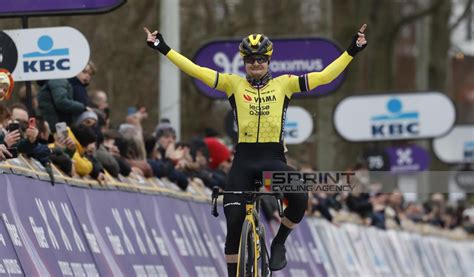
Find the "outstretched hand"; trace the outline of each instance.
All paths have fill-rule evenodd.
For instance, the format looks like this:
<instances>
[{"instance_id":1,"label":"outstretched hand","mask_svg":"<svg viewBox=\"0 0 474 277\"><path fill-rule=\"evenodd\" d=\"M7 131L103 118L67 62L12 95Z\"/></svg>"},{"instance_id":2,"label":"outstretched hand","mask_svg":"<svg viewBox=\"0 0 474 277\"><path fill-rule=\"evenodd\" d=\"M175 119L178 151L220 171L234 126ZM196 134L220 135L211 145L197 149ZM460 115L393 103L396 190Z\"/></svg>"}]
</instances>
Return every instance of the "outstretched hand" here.
<instances>
[{"instance_id":1,"label":"outstretched hand","mask_svg":"<svg viewBox=\"0 0 474 277\"><path fill-rule=\"evenodd\" d=\"M359 52L363 50L367 45L367 41L364 34L366 27L367 29L367 24L363 24L357 33L353 37L351 43L347 49L347 53L351 56L353 57Z\"/></svg>"},{"instance_id":2,"label":"outstretched hand","mask_svg":"<svg viewBox=\"0 0 474 277\"><path fill-rule=\"evenodd\" d=\"M165 55L170 51L170 48L165 42L162 35L156 30L152 32L146 27L144 27L144 30L147 36L147 40L146 41L148 46L160 52Z\"/></svg>"},{"instance_id":3,"label":"outstretched hand","mask_svg":"<svg viewBox=\"0 0 474 277\"><path fill-rule=\"evenodd\" d=\"M357 47L362 47L362 46L367 44L367 41L366 41L364 32L367 27L367 24L363 24L360 29L358 33L357 32L358 37L356 43Z\"/></svg>"}]
</instances>

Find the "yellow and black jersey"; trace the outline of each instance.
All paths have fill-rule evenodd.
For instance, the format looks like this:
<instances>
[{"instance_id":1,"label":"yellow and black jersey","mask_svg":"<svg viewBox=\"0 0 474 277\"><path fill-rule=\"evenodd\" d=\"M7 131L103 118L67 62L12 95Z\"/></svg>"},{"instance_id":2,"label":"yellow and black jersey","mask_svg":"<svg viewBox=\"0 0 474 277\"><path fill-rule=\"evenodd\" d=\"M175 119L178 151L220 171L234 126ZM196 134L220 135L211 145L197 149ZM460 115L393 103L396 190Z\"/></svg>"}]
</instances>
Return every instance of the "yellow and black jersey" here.
<instances>
[{"instance_id":1,"label":"yellow and black jersey","mask_svg":"<svg viewBox=\"0 0 474 277\"><path fill-rule=\"evenodd\" d=\"M302 92L312 90L318 86L329 83L333 80L345 69L352 59L352 58L346 51L321 72L312 72L301 76L289 75L284 75L271 79L263 88L256 88L250 85L246 78L233 74L219 73L208 68L198 66L191 61L174 50L170 50L166 57L187 74L202 81L207 85L211 87L226 93L233 109L238 128L238 143L257 143L282 142L284 133L283 129L284 125L285 115L289 101L294 93Z\"/></svg>"}]
</instances>

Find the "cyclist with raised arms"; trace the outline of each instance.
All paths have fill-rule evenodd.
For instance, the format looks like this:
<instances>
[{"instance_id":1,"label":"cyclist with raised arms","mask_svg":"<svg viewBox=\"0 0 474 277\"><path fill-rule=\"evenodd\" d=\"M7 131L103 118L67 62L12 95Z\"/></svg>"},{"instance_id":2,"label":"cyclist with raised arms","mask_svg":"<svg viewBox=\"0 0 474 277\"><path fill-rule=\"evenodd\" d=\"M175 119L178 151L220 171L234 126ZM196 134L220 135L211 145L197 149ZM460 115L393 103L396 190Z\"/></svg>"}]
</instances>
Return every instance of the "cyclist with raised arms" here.
<instances>
[{"instance_id":1,"label":"cyclist with raised arms","mask_svg":"<svg viewBox=\"0 0 474 277\"><path fill-rule=\"evenodd\" d=\"M179 68L187 74L200 80L210 87L226 93L233 110L238 129L238 141L232 166L226 183L225 190L230 191L249 191L255 189L255 180L262 180L262 171L295 171L286 162L283 143L285 113L292 95L299 92L309 91L317 87L331 82L346 68L356 54L365 48L367 44L364 33L367 24L364 24L353 38L348 49L322 71L309 73L301 76L287 75L272 78L269 67L273 50L273 45L269 38L262 34L252 34L244 38L238 47L245 64L246 78L234 74L222 73L197 65L179 53L171 49L165 42L162 35L157 31L151 32L144 27L147 37L147 44L164 55ZM285 193L288 203L278 231L271 245L271 254L269 264L271 271L280 270L286 266L285 248L284 244L289 234L302 219L306 210L308 197L306 193ZM236 276L238 251L241 229L245 216L245 201L242 197L235 195L225 195L224 200L224 211L227 223L227 233L225 245L225 252L229 276Z\"/></svg>"}]
</instances>

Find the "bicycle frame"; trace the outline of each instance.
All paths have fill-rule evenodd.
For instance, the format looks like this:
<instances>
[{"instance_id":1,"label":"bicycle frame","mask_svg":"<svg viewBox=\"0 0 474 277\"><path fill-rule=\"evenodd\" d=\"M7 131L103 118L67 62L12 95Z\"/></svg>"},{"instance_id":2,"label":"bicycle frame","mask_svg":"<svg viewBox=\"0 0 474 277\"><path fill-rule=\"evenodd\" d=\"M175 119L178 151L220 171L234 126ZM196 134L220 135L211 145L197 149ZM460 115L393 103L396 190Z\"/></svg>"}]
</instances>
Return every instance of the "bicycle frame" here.
<instances>
[{"instance_id":1,"label":"bicycle frame","mask_svg":"<svg viewBox=\"0 0 474 277\"><path fill-rule=\"evenodd\" d=\"M271 192L245 191L229 191L219 192L219 188L213 188L212 199L213 208L212 213L216 218L218 216L217 207L217 199L219 195L231 194L236 195L241 195L246 198L245 211L246 214L243 223L238 253L237 274L240 272L240 267L245 266L245 264L241 264L240 259L244 249L241 249L243 240L247 240L246 236L247 232L244 228L246 224L250 225L252 237L253 251L253 259L254 277L258 277L258 260L263 253L268 253L266 249L262 252L262 247L266 247L265 244L257 247L261 239L265 240L264 234L261 236L260 223L259 214L256 207L259 196L270 195L276 197L280 216L283 217L282 197L281 193ZM265 257L261 258L265 260Z\"/></svg>"}]
</instances>

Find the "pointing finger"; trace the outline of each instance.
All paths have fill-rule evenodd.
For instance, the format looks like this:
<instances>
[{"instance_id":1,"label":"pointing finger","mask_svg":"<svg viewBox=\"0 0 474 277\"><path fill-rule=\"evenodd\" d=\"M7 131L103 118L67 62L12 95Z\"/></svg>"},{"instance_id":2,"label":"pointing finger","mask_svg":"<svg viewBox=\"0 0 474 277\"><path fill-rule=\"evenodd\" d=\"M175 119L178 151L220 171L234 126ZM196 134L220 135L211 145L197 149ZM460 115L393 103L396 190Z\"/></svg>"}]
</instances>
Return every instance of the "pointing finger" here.
<instances>
[{"instance_id":1,"label":"pointing finger","mask_svg":"<svg viewBox=\"0 0 474 277\"><path fill-rule=\"evenodd\" d=\"M152 34L151 33L147 27L143 27L144 30L147 34L148 35Z\"/></svg>"},{"instance_id":2,"label":"pointing finger","mask_svg":"<svg viewBox=\"0 0 474 277\"><path fill-rule=\"evenodd\" d=\"M360 33L364 33L365 30L367 26L367 24L363 24L359 31Z\"/></svg>"}]
</instances>

